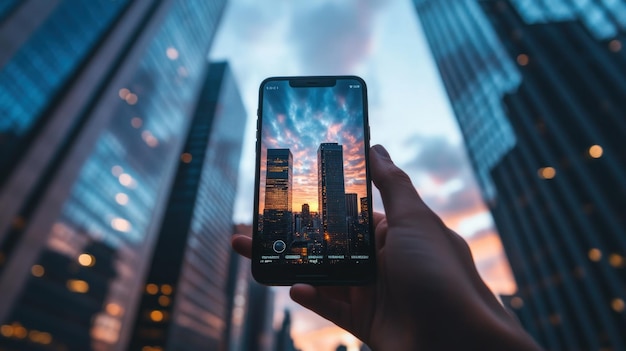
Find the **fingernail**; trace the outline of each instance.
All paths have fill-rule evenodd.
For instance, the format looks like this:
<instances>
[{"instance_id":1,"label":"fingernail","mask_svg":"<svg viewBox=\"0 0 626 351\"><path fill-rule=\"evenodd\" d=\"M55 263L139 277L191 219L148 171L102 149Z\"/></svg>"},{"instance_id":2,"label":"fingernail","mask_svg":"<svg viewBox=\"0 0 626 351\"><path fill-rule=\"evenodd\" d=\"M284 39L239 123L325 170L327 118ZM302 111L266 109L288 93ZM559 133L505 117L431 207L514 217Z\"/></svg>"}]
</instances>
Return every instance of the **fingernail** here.
<instances>
[{"instance_id":1,"label":"fingernail","mask_svg":"<svg viewBox=\"0 0 626 351\"><path fill-rule=\"evenodd\" d=\"M388 159L391 160L390 156L385 148L381 145L374 145L371 149L380 156Z\"/></svg>"}]
</instances>

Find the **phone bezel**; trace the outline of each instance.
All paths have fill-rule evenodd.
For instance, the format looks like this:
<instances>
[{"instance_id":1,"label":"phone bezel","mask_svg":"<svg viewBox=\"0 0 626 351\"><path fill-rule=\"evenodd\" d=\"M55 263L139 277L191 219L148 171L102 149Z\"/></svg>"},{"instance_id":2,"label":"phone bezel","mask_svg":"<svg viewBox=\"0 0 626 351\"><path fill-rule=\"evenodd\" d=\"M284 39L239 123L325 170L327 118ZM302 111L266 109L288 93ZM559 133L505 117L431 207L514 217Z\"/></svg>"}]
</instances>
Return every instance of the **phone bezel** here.
<instances>
[{"instance_id":1,"label":"phone bezel","mask_svg":"<svg viewBox=\"0 0 626 351\"><path fill-rule=\"evenodd\" d=\"M351 260L342 263L315 265L309 265L261 264L261 240L258 230L258 220L261 167L261 144L260 139L263 114L263 98L266 85L271 82L288 80L291 87L323 87L334 86L338 80L357 80L361 86L363 104L364 142L367 196L371 208L372 206L372 189L369 162L370 134L367 97L367 87L364 80L357 76L286 76L284 77L272 77L264 79L260 84L256 127L256 156L255 179L254 212L252 234L253 239L252 260L252 274L255 280L262 284L269 285L292 285L296 283L305 283L315 285L361 285L369 283L375 279L376 267L376 254L373 219L373 210L369 210L370 251L368 260L357 263Z\"/></svg>"}]
</instances>

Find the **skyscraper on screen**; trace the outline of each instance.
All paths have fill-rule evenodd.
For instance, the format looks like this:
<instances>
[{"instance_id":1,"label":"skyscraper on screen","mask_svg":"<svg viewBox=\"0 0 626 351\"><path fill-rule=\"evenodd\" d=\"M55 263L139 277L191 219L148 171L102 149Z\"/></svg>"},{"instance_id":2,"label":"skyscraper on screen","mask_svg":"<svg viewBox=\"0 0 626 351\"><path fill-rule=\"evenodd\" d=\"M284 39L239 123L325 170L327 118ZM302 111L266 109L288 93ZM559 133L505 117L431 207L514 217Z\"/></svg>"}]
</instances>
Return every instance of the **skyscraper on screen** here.
<instances>
[{"instance_id":1,"label":"skyscraper on screen","mask_svg":"<svg viewBox=\"0 0 626 351\"><path fill-rule=\"evenodd\" d=\"M537 1L415 1L415 5L465 138L471 158L481 181L484 196L493 214L518 285L518 294L506 299L530 333L549 350L621 349L626 348L625 275L626 233L626 172L622 166L626 159L622 141L626 133L626 57L624 48L626 25L626 4L622 1L609 2Z\"/></svg>"},{"instance_id":2,"label":"skyscraper on screen","mask_svg":"<svg viewBox=\"0 0 626 351\"><path fill-rule=\"evenodd\" d=\"M263 216L263 236L268 239L271 246L275 240L282 240L288 245L292 238L292 208L293 178L292 174L293 170L293 157L290 149L267 149L267 162L265 192L265 198Z\"/></svg>"},{"instance_id":3,"label":"skyscraper on screen","mask_svg":"<svg viewBox=\"0 0 626 351\"><path fill-rule=\"evenodd\" d=\"M27 350L125 350L128 345L134 317L170 190L208 63L206 59L225 1L188 1L66 0L62 1L10 0L0 4L0 35L3 39L0 54L0 171L0 300L0 348Z\"/></svg>"},{"instance_id":4,"label":"skyscraper on screen","mask_svg":"<svg viewBox=\"0 0 626 351\"><path fill-rule=\"evenodd\" d=\"M343 146L336 143L321 143L318 149L318 196L319 208L323 232L327 253L332 255L337 254L347 254L347 244L346 203L343 163Z\"/></svg>"}]
</instances>

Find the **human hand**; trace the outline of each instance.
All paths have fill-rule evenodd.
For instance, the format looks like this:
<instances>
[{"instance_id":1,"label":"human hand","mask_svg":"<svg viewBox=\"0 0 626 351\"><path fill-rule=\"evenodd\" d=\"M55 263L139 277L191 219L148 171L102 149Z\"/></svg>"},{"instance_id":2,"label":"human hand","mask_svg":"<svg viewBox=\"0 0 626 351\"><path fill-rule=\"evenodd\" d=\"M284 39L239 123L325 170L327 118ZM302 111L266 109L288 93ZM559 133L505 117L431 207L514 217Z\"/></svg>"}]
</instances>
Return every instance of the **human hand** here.
<instances>
[{"instance_id":1,"label":"human hand","mask_svg":"<svg viewBox=\"0 0 626 351\"><path fill-rule=\"evenodd\" d=\"M437 215L422 201L407 175L394 165L385 149L378 145L371 148L370 157L372 179L381 194L387 216L375 212L374 219L378 269L376 281L370 285L349 287L316 287L304 284L295 284L290 291L292 299L355 335L375 350L453 350L460 349L493 350L534 350L539 348L512 317L506 312L486 286L476 270L468 245L459 235L448 229ZM232 242L233 248L242 255L251 257L251 238L235 235Z\"/></svg>"}]
</instances>

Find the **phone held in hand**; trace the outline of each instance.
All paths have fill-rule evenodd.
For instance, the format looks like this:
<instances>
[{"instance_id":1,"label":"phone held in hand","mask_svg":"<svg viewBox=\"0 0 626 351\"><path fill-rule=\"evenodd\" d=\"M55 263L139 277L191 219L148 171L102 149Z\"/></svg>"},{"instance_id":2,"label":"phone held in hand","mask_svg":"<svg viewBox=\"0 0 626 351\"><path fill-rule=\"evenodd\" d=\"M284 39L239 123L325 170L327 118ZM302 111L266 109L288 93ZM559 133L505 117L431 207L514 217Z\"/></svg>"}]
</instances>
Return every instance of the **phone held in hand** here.
<instances>
[{"instance_id":1,"label":"phone held in hand","mask_svg":"<svg viewBox=\"0 0 626 351\"><path fill-rule=\"evenodd\" d=\"M369 146L369 130L366 85L361 78L354 76L324 76L320 77L275 77L266 79L260 84L257 131L252 266L252 274L258 282L268 285L291 285L295 283L305 283L317 285L361 285L373 280L375 275L375 252L370 174L368 162Z\"/></svg>"}]
</instances>

